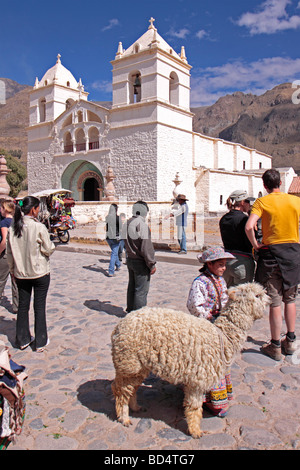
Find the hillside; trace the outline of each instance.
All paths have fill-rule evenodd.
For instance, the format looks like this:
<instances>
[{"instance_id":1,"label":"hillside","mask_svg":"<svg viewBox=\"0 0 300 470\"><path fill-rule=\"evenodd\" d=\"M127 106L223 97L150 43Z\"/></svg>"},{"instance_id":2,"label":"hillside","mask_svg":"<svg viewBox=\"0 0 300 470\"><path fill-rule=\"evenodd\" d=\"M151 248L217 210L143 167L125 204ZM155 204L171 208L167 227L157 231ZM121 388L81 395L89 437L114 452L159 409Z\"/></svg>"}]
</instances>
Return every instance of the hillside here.
<instances>
[{"instance_id":1,"label":"hillside","mask_svg":"<svg viewBox=\"0 0 300 470\"><path fill-rule=\"evenodd\" d=\"M7 150L21 150L22 154L21 161L26 164L27 158L27 133L26 128L29 123L29 93L32 88L25 85L21 85L9 79L0 79L5 82L6 88L6 103L0 106L0 148L3 148Z\"/></svg>"},{"instance_id":2,"label":"hillside","mask_svg":"<svg viewBox=\"0 0 300 470\"><path fill-rule=\"evenodd\" d=\"M292 95L295 91L288 82L277 86L260 96L238 92L222 97L214 105L190 109L194 114L193 127L195 131L207 135L239 143L266 153L273 155L273 167L283 167L292 166L299 175L300 173L300 105L292 104ZM5 105L0 105L0 147L10 150L21 149L22 153L21 161L26 162L27 154L27 134L26 130L29 120L29 93L31 88L8 79L1 79L5 80L8 97ZM109 103L100 102L99 104L109 107Z\"/></svg>"},{"instance_id":3,"label":"hillside","mask_svg":"<svg viewBox=\"0 0 300 470\"><path fill-rule=\"evenodd\" d=\"M289 83L284 83L259 96L239 92L221 98L212 106L191 109L195 115L193 126L195 131L214 137L219 137L225 140L239 143L266 153L273 156L273 167L280 167L292 166L299 175L300 173L300 105L293 104L292 95L295 91Z\"/></svg>"}]
</instances>

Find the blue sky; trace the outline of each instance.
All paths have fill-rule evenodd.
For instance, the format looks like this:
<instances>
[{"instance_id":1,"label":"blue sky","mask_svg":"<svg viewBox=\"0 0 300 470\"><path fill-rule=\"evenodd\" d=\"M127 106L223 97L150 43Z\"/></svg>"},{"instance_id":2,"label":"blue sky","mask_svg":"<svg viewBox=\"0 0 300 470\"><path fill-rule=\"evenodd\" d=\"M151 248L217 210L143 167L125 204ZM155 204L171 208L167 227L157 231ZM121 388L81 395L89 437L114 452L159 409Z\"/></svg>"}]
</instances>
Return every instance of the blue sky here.
<instances>
[{"instance_id":1,"label":"blue sky","mask_svg":"<svg viewBox=\"0 0 300 470\"><path fill-rule=\"evenodd\" d=\"M16 0L12 2L3 2L0 11L1 24L0 61L0 77L9 78L23 84L34 85L36 75L40 80L45 72L56 63L57 53L61 54L62 64L70 70L78 81L81 77L85 90L90 93L89 100L111 101L111 62L114 58L120 40L125 50L147 30L150 16L155 18L155 26L162 37L178 52L185 46L187 59L191 67L191 106L211 105L221 96L238 91L259 94L281 83L300 80L300 0L294 0L156 0L132 2L116 0L111 1L53 0L49 2Z\"/></svg>"}]
</instances>

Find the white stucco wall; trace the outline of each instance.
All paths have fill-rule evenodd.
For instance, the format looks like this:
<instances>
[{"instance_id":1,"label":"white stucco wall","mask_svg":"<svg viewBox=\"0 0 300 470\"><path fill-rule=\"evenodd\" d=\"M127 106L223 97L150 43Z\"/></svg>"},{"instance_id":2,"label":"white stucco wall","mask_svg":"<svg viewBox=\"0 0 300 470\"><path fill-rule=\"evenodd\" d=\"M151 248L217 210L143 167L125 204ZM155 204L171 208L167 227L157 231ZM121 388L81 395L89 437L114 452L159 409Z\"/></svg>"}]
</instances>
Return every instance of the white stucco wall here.
<instances>
[{"instance_id":1,"label":"white stucco wall","mask_svg":"<svg viewBox=\"0 0 300 470\"><path fill-rule=\"evenodd\" d=\"M182 182L180 191L184 193L189 200L190 210L195 211L195 198L194 181L195 175L192 169L193 146L192 135L190 132L181 131L167 126L159 125L158 130L157 185L157 200L171 200L174 187L174 179L177 172L179 172Z\"/></svg>"}]
</instances>

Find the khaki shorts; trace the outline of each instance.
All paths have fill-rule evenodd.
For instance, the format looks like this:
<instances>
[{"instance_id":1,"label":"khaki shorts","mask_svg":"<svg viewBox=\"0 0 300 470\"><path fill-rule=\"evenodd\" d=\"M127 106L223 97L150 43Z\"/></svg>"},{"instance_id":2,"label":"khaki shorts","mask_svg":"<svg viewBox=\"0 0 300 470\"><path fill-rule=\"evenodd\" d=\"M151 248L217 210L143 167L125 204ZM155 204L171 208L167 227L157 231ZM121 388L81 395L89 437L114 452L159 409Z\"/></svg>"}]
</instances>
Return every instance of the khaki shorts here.
<instances>
[{"instance_id":1,"label":"khaki shorts","mask_svg":"<svg viewBox=\"0 0 300 470\"><path fill-rule=\"evenodd\" d=\"M294 303L296 299L298 288L298 286L295 286L286 290L283 289L283 281L280 269L277 266L272 272L269 278L264 285L267 291L267 294L271 297L271 302L270 307L276 307L281 305L281 302L284 302L285 304Z\"/></svg>"}]
</instances>

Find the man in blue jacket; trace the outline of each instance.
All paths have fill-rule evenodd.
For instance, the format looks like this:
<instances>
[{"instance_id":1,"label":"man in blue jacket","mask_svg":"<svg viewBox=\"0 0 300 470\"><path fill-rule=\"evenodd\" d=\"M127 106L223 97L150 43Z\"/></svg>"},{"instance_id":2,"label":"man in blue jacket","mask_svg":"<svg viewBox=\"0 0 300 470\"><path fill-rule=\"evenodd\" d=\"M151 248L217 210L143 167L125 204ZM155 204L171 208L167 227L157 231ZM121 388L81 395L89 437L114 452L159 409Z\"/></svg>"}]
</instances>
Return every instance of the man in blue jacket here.
<instances>
[{"instance_id":1,"label":"man in blue jacket","mask_svg":"<svg viewBox=\"0 0 300 470\"><path fill-rule=\"evenodd\" d=\"M178 237L178 241L180 248L179 254L187 254L186 233L187 221L189 209L187 203L188 200L185 195L179 194L176 199L180 207L169 215L176 218L176 222Z\"/></svg>"}]
</instances>

